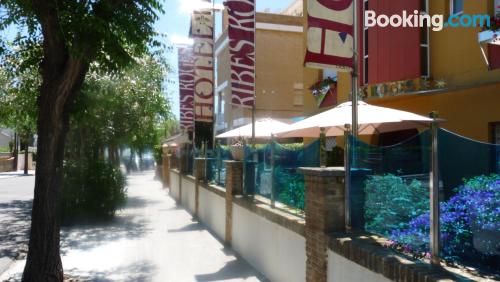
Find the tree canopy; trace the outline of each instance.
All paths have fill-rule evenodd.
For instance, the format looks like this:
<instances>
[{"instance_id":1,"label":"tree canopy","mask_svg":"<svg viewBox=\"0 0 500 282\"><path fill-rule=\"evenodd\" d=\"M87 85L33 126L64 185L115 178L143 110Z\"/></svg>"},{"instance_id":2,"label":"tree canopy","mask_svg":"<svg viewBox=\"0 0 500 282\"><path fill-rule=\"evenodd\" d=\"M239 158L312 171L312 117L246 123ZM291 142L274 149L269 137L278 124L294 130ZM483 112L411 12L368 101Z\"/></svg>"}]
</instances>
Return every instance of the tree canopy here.
<instances>
[{"instance_id":1,"label":"tree canopy","mask_svg":"<svg viewBox=\"0 0 500 282\"><path fill-rule=\"evenodd\" d=\"M161 1L156 0L0 0L0 32L14 24L20 32L13 45L26 46L29 62L40 62L39 67L41 82L37 99L37 130L38 140L37 171L35 178L35 190L31 223L29 249L22 281L63 281L64 277L59 248L60 234L60 221L59 217L62 174L62 170L67 133L70 127L70 114L74 108L91 65L97 63L100 69L116 71L131 64L135 58L142 58L152 47L160 45L155 39L154 23L158 18L158 13L163 13ZM0 52L5 53L5 40L0 38Z\"/></svg>"}]
</instances>

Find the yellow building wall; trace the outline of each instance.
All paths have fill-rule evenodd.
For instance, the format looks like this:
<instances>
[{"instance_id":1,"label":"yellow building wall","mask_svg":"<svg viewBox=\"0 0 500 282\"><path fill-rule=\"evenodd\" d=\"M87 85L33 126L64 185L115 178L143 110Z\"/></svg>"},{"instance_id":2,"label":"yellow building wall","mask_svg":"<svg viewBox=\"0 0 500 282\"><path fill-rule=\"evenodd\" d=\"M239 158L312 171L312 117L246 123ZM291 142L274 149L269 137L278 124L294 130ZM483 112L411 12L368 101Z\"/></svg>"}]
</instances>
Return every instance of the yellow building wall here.
<instances>
[{"instance_id":1,"label":"yellow building wall","mask_svg":"<svg viewBox=\"0 0 500 282\"><path fill-rule=\"evenodd\" d=\"M302 105L295 105L294 101L295 95L303 95L303 87L302 60L300 55L302 54L302 33L296 32L292 32L276 31L257 29L256 34L256 69L257 73L256 82L256 93L257 109L262 112L268 112L273 111L273 114L288 117L302 115Z\"/></svg>"},{"instance_id":2,"label":"yellow building wall","mask_svg":"<svg viewBox=\"0 0 500 282\"><path fill-rule=\"evenodd\" d=\"M491 82L500 81L500 69L489 71L485 61L481 52L480 46L477 40L480 28L455 28L449 27L439 31L430 31L430 41L431 77L434 79L444 79L449 86L457 86L474 85ZM464 3L464 14L492 14L492 0L467 0L462 2ZM449 0L429 0L430 15L439 14L444 14L446 20L450 13Z\"/></svg>"},{"instance_id":3,"label":"yellow building wall","mask_svg":"<svg viewBox=\"0 0 500 282\"><path fill-rule=\"evenodd\" d=\"M295 29L302 26L303 17L275 14L257 13L256 48L256 118L270 117L280 119L288 119L303 115L303 110L307 94L306 91L307 85L304 81L305 70L303 63L304 44L302 31L292 31L274 30L279 28L286 29L291 27ZM233 106L231 104L230 69L230 61L229 48L225 47L217 57L217 81L220 86L226 81L230 84L223 90L225 103L224 120L228 126L227 130L237 126L235 122L241 122L241 119L246 119L245 124L251 117L252 113L250 109ZM217 48L227 39L227 29L217 41ZM259 27L259 24L267 24L267 27ZM317 74L317 70L312 72Z\"/></svg>"},{"instance_id":4,"label":"yellow building wall","mask_svg":"<svg viewBox=\"0 0 500 282\"><path fill-rule=\"evenodd\" d=\"M371 104L404 110L427 116L431 111L439 111L439 117L446 120L441 127L470 138L484 142L489 142L490 138L489 133L489 123L494 122L500 122L500 83L496 83L479 87L434 94L420 94L367 100Z\"/></svg>"}]
</instances>

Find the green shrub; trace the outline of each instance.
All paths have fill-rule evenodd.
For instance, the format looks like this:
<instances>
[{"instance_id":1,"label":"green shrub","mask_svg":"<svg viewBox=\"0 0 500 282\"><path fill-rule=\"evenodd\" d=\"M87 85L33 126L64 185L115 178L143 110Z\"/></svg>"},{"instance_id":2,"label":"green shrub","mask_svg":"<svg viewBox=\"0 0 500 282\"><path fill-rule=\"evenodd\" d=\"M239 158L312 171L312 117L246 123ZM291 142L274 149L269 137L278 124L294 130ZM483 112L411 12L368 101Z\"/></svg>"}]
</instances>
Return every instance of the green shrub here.
<instances>
[{"instance_id":1,"label":"green shrub","mask_svg":"<svg viewBox=\"0 0 500 282\"><path fill-rule=\"evenodd\" d=\"M162 156L163 152L162 150L162 146L161 144L157 145L159 144L155 145L154 145L153 149L153 153L155 161L157 165L162 165Z\"/></svg>"},{"instance_id":2,"label":"green shrub","mask_svg":"<svg viewBox=\"0 0 500 282\"><path fill-rule=\"evenodd\" d=\"M126 197L126 181L120 170L111 164L104 161L101 160L88 163L83 162L65 161L63 172L63 189L61 207L62 205L62 217L63 223L69 223L82 220L102 218L106 218L114 215L119 206L125 203Z\"/></svg>"},{"instance_id":3,"label":"green shrub","mask_svg":"<svg viewBox=\"0 0 500 282\"><path fill-rule=\"evenodd\" d=\"M377 175L369 176L365 183L364 189L365 195L365 230L381 235L388 236L393 230L406 228L411 220L429 210L429 195L428 188L419 181L415 179L411 180L404 180L403 178L390 174L379 176Z\"/></svg>"},{"instance_id":4,"label":"green shrub","mask_svg":"<svg viewBox=\"0 0 500 282\"><path fill-rule=\"evenodd\" d=\"M298 173L294 174L286 173L281 169L277 169L277 173L275 174L276 180L276 184L282 189L279 193L279 201L287 206L301 210L304 210L305 200L305 186L303 178L303 175Z\"/></svg>"}]
</instances>

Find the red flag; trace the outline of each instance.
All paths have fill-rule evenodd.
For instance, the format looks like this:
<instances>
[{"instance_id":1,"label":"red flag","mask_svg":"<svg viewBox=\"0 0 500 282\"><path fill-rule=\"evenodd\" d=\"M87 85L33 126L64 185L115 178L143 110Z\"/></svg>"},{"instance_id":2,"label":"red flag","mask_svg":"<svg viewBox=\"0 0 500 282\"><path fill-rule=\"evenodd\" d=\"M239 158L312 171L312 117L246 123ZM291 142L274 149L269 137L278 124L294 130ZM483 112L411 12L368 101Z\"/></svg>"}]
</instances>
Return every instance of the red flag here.
<instances>
[{"instance_id":1,"label":"red flag","mask_svg":"<svg viewBox=\"0 0 500 282\"><path fill-rule=\"evenodd\" d=\"M214 66L213 62L214 46L213 36L214 34L214 22L213 13L210 11L194 11L192 17L190 34L194 41L193 47L194 67L194 98L195 118L196 122L213 122L214 88Z\"/></svg>"},{"instance_id":2,"label":"red flag","mask_svg":"<svg viewBox=\"0 0 500 282\"><path fill-rule=\"evenodd\" d=\"M179 90L180 106L180 128L184 130L190 131L194 131L194 67L193 52L192 47L179 47L178 50Z\"/></svg>"},{"instance_id":3,"label":"red flag","mask_svg":"<svg viewBox=\"0 0 500 282\"><path fill-rule=\"evenodd\" d=\"M232 104L244 107L253 107L255 94L255 0L229 0L224 3L227 8L229 19L228 35L229 39L229 47L231 58L231 74Z\"/></svg>"},{"instance_id":4,"label":"red flag","mask_svg":"<svg viewBox=\"0 0 500 282\"><path fill-rule=\"evenodd\" d=\"M306 67L335 69L341 71L351 71L353 64L353 0L339 0L335 1L329 0L308 0L307 9L308 28L307 31L307 50L305 60Z\"/></svg>"}]
</instances>

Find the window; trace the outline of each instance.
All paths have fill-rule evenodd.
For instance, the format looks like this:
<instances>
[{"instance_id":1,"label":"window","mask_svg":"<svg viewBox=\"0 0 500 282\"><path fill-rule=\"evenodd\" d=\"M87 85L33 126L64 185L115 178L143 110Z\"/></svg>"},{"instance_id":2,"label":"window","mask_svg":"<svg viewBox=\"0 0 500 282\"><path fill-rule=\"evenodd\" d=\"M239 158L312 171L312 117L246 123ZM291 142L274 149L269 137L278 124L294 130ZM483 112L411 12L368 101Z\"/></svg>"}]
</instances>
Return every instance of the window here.
<instances>
[{"instance_id":1,"label":"window","mask_svg":"<svg viewBox=\"0 0 500 282\"><path fill-rule=\"evenodd\" d=\"M459 14L463 13L463 4L464 6L463 0L450 0L450 12L452 15Z\"/></svg>"}]
</instances>

